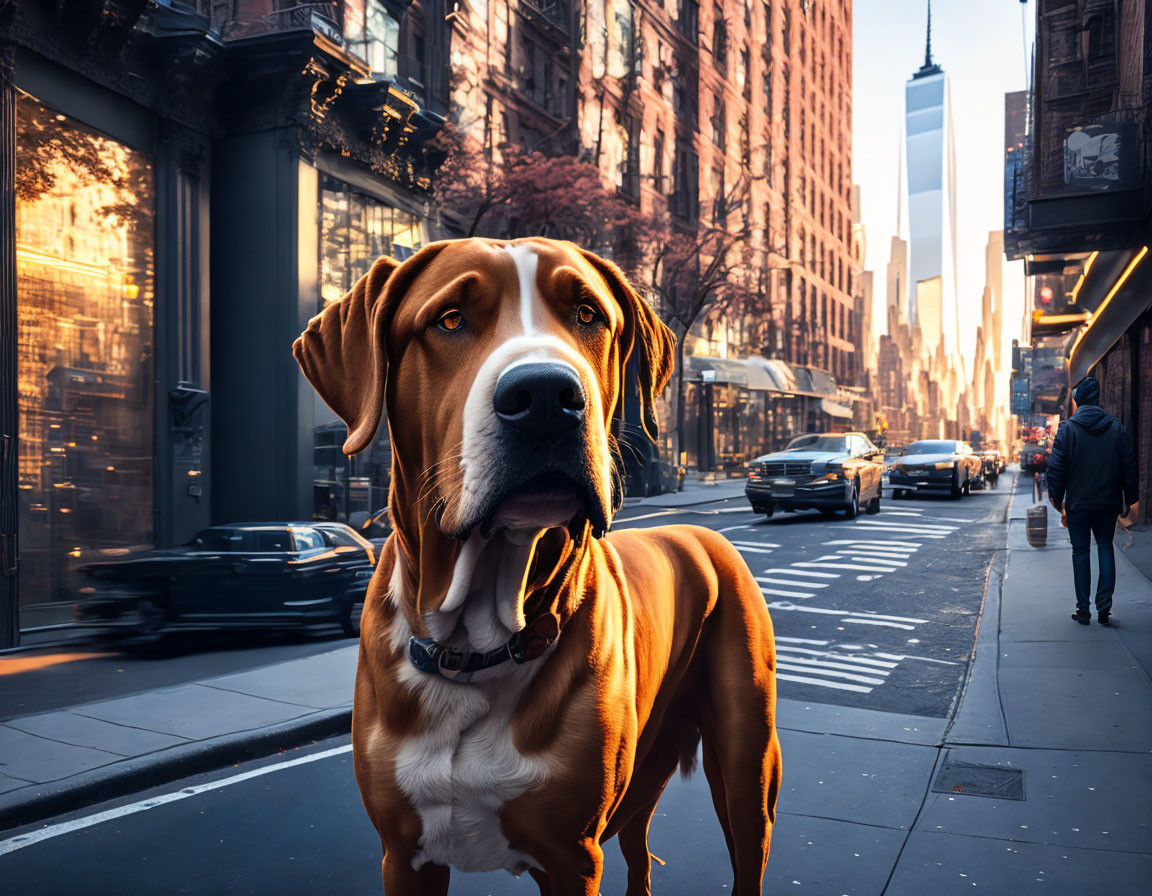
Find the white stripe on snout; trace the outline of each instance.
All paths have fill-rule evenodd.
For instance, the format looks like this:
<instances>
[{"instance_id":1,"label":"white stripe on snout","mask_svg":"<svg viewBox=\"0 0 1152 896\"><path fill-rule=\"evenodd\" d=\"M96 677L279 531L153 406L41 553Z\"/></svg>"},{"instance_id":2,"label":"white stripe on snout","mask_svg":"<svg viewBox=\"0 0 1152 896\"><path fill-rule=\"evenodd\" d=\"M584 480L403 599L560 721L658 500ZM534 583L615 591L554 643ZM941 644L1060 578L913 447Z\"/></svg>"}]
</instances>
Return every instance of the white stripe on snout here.
<instances>
[{"instance_id":1,"label":"white stripe on snout","mask_svg":"<svg viewBox=\"0 0 1152 896\"><path fill-rule=\"evenodd\" d=\"M535 324L534 307L536 300L536 277L539 259L534 250L528 245L506 246L505 250L511 255L517 271L520 293L520 314L523 330L526 335L531 335L537 332Z\"/></svg>"}]
</instances>

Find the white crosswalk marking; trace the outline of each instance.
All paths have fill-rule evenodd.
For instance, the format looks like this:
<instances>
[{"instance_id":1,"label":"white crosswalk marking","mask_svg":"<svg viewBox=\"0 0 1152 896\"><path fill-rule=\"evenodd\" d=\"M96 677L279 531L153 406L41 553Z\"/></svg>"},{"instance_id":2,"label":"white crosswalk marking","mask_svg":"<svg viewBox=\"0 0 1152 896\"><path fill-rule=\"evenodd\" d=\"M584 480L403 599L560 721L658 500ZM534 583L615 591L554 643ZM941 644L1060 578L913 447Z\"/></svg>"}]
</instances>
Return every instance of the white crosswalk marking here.
<instances>
[{"instance_id":1,"label":"white crosswalk marking","mask_svg":"<svg viewBox=\"0 0 1152 896\"><path fill-rule=\"evenodd\" d=\"M799 562L795 565L801 567L815 567L825 569L842 569L867 572L885 572L890 571L889 567L873 565L865 565L830 562L841 558L834 556L813 562Z\"/></svg>"},{"instance_id":2,"label":"white crosswalk marking","mask_svg":"<svg viewBox=\"0 0 1152 896\"><path fill-rule=\"evenodd\" d=\"M886 564L893 568L904 567L908 565L906 562L900 561L886 557L876 556L850 556L848 559L859 562L866 562Z\"/></svg>"},{"instance_id":3,"label":"white crosswalk marking","mask_svg":"<svg viewBox=\"0 0 1152 896\"><path fill-rule=\"evenodd\" d=\"M733 544L737 550L742 553L769 554L773 552L771 548L752 547Z\"/></svg>"},{"instance_id":4,"label":"white crosswalk marking","mask_svg":"<svg viewBox=\"0 0 1152 896\"><path fill-rule=\"evenodd\" d=\"M778 585L820 589L829 587L829 583L825 582L804 581L792 579L773 577L756 577L756 581L762 584L773 585Z\"/></svg>"},{"instance_id":5,"label":"white crosswalk marking","mask_svg":"<svg viewBox=\"0 0 1152 896\"><path fill-rule=\"evenodd\" d=\"M867 694L871 692L873 688L869 686L864 686L845 683L827 681L815 678L784 673L777 673L776 679L818 686Z\"/></svg>"},{"instance_id":6,"label":"white crosswalk marking","mask_svg":"<svg viewBox=\"0 0 1152 896\"><path fill-rule=\"evenodd\" d=\"M894 531L920 531L940 533L946 533L957 530L957 526L929 524L921 522L913 523L889 523L866 519L858 521L857 525L877 529L884 529Z\"/></svg>"},{"instance_id":7,"label":"white crosswalk marking","mask_svg":"<svg viewBox=\"0 0 1152 896\"><path fill-rule=\"evenodd\" d=\"M790 645L779 647L779 650L784 651L791 655L797 653L819 657L844 660L859 664L878 667L886 669L895 669L899 662L888 661L859 656L833 653L827 649L821 650L797 647ZM874 654L879 657L884 654Z\"/></svg>"},{"instance_id":8,"label":"white crosswalk marking","mask_svg":"<svg viewBox=\"0 0 1152 896\"><path fill-rule=\"evenodd\" d=\"M785 573L795 575L834 579L840 578L840 574L832 573L824 573L812 571L807 571L790 568L770 568L763 571L765 574L778 573Z\"/></svg>"},{"instance_id":9,"label":"white crosswalk marking","mask_svg":"<svg viewBox=\"0 0 1152 896\"><path fill-rule=\"evenodd\" d=\"M768 542L758 542L738 540L730 540L730 543L737 547L762 548L778 548L782 546L779 544Z\"/></svg>"},{"instance_id":10,"label":"white crosswalk marking","mask_svg":"<svg viewBox=\"0 0 1152 896\"><path fill-rule=\"evenodd\" d=\"M910 631L914 630L915 626L901 623L873 619L851 618L846 618L840 621L847 623L870 625L884 627L901 629Z\"/></svg>"},{"instance_id":11,"label":"white crosswalk marking","mask_svg":"<svg viewBox=\"0 0 1152 896\"><path fill-rule=\"evenodd\" d=\"M806 599L815 596L813 593L808 593L792 591L787 591L761 587L761 594L782 597Z\"/></svg>"},{"instance_id":12,"label":"white crosswalk marking","mask_svg":"<svg viewBox=\"0 0 1152 896\"><path fill-rule=\"evenodd\" d=\"M864 544L870 545L917 550L923 546L917 542L893 540L875 540L844 539L846 540L835 540L824 542L825 545L832 546ZM884 533L872 533L875 535L880 535Z\"/></svg>"},{"instance_id":13,"label":"white crosswalk marking","mask_svg":"<svg viewBox=\"0 0 1152 896\"><path fill-rule=\"evenodd\" d=\"M778 654L780 660L795 664L860 673L867 673L880 676L887 676L891 669L863 667L851 662L837 662L830 660L801 656L793 656L789 654Z\"/></svg>"},{"instance_id":14,"label":"white crosswalk marking","mask_svg":"<svg viewBox=\"0 0 1152 896\"><path fill-rule=\"evenodd\" d=\"M838 672L830 670L819 670L822 675L854 681L872 685L884 684L884 679L880 678L874 678L843 672ZM789 663L778 663L778 668L794 672L802 672L811 673L816 671L809 667L801 666L795 666Z\"/></svg>"}]
</instances>

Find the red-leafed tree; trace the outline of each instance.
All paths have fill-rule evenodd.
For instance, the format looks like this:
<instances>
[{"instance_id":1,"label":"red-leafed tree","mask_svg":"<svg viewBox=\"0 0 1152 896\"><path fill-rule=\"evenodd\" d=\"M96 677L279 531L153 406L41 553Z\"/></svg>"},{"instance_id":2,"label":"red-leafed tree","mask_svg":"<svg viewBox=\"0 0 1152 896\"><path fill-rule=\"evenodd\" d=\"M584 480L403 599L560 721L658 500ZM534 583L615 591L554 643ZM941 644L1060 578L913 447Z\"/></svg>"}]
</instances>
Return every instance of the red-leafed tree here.
<instances>
[{"instance_id":1,"label":"red-leafed tree","mask_svg":"<svg viewBox=\"0 0 1152 896\"><path fill-rule=\"evenodd\" d=\"M683 341L704 315L719 316L729 311L748 315L764 295L755 288L750 262L754 237L747 212L748 178L742 176L722 197L718 197L706 220L690 221L674 218L662 210L645 215L636 204L605 184L598 166L571 155L550 156L501 145L499 163L458 131L449 131L441 139L449 155L437 175L435 195L445 229L459 235L510 238L538 235L570 240L617 262L641 292L646 294L676 337L677 349L673 388L677 434L683 425Z\"/></svg>"}]
</instances>

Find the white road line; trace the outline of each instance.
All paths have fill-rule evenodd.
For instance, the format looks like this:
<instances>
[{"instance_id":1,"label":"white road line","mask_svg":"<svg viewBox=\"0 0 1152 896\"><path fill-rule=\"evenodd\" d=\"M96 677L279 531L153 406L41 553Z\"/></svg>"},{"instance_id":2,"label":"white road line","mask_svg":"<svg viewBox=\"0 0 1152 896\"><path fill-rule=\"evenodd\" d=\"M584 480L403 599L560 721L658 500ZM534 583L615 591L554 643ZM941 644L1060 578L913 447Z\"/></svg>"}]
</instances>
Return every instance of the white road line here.
<instances>
[{"instance_id":1,"label":"white road line","mask_svg":"<svg viewBox=\"0 0 1152 896\"><path fill-rule=\"evenodd\" d=\"M839 663L808 657L797 657L780 655L777 662L783 662L859 673L865 672L873 675L886 676L890 674L890 670L864 667L846 663ZM880 682L867 682L871 684Z\"/></svg>"},{"instance_id":2,"label":"white road line","mask_svg":"<svg viewBox=\"0 0 1152 896\"><path fill-rule=\"evenodd\" d=\"M756 581L763 584L788 586L820 589L829 587L829 583L824 582L802 581L794 579L787 579L764 577L756 577Z\"/></svg>"},{"instance_id":3,"label":"white road line","mask_svg":"<svg viewBox=\"0 0 1152 896\"><path fill-rule=\"evenodd\" d=\"M890 540L874 540L836 540L824 542L824 545L832 546L849 545L874 545L880 547L887 547L917 550L924 545L918 542ZM872 534L879 535L884 533L874 533Z\"/></svg>"},{"instance_id":4,"label":"white road line","mask_svg":"<svg viewBox=\"0 0 1152 896\"><path fill-rule=\"evenodd\" d=\"M892 567L893 569L908 566L907 562L900 561L879 556L850 556L848 559L859 562L869 562L886 564Z\"/></svg>"},{"instance_id":5,"label":"white road line","mask_svg":"<svg viewBox=\"0 0 1152 896\"><path fill-rule=\"evenodd\" d=\"M920 518L923 512L894 511L887 510L883 513L887 517L894 516L915 517Z\"/></svg>"},{"instance_id":6,"label":"white road line","mask_svg":"<svg viewBox=\"0 0 1152 896\"><path fill-rule=\"evenodd\" d=\"M820 657L838 659L890 669L896 668L899 662L891 662L859 656L838 654L827 650L817 650L786 645L778 647L778 655L785 652L789 654L800 653ZM875 654L880 657L883 654Z\"/></svg>"},{"instance_id":7,"label":"white road line","mask_svg":"<svg viewBox=\"0 0 1152 896\"><path fill-rule=\"evenodd\" d=\"M877 620L854 618L847 618L840 620L847 623L864 624L901 629L910 631L914 630L915 626L906 624Z\"/></svg>"},{"instance_id":8,"label":"white road line","mask_svg":"<svg viewBox=\"0 0 1152 896\"><path fill-rule=\"evenodd\" d=\"M805 644L826 645L830 642L826 640L821 640L781 636L777 635L774 639L778 642L799 643Z\"/></svg>"},{"instance_id":9,"label":"white road line","mask_svg":"<svg viewBox=\"0 0 1152 896\"><path fill-rule=\"evenodd\" d=\"M777 609L791 611L797 611L840 616L846 619L859 617L868 620L886 620L905 623L922 624L928 620L916 618L864 613L827 608L814 607L809 605L793 605L783 601L775 601L768 605L769 609Z\"/></svg>"},{"instance_id":10,"label":"white road line","mask_svg":"<svg viewBox=\"0 0 1152 896\"><path fill-rule=\"evenodd\" d=\"M899 660L904 660L909 659L923 661L933 663L951 665L961 665L956 661L950 661L934 658L911 655L895 655L883 653L877 653L876 656Z\"/></svg>"},{"instance_id":11,"label":"white road line","mask_svg":"<svg viewBox=\"0 0 1152 896\"><path fill-rule=\"evenodd\" d=\"M955 526L939 525L923 523L908 524L904 523L887 523L880 521L864 519L858 521L858 525L862 525L877 528L896 530L911 528L920 529L944 533L954 531L959 527Z\"/></svg>"},{"instance_id":12,"label":"white road line","mask_svg":"<svg viewBox=\"0 0 1152 896\"><path fill-rule=\"evenodd\" d=\"M740 525L730 526L716 530L719 534L723 534L731 531L742 530L750 528L742 524Z\"/></svg>"},{"instance_id":13,"label":"white road line","mask_svg":"<svg viewBox=\"0 0 1152 896\"><path fill-rule=\"evenodd\" d=\"M766 574L779 573L833 579L841 578L840 574L834 573L824 573L811 571L807 571L790 568L770 568L762 571Z\"/></svg>"},{"instance_id":14,"label":"white road line","mask_svg":"<svg viewBox=\"0 0 1152 896\"><path fill-rule=\"evenodd\" d=\"M338 747L239 774L209 783L187 787L175 792L161 795L105 811L42 828L0 842L0 856L7 854L34 844L108 821L144 811L288 768L321 760L352 751L352 744Z\"/></svg>"},{"instance_id":15,"label":"white road line","mask_svg":"<svg viewBox=\"0 0 1152 896\"><path fill-rule=\"evenodd\" d=\"M631 523L631 522L675 514L680 511L669 509L667 510L662 510L638 516L625 518L618 521L621 523Z\"/></svg>"},{"instance_id":16,"label":"white road line","mask_svg":"<svg viewBox=\"0 0 1152 896\"><path fill-rule=\"evenodd\" d=\"M890 567L870 566L828 562L821 561L819 562L809 562L797 563L796 566L811 567L815 567L825 569L842 569L869 572L876 572L880 573L892 571Z\"/></svg>"},{"instance_id":17,"label":"white road line","mask_svg":"<svg viewBox=\"0 0 1152 896\"><path fill-rule=\"evenodd\" d=\"M763 595L769 595L782 597L806 599L816 596L812 593L808 593L791 591L786 591L762 587L761 591Z\"/></svg>"},{"instance_id":18,"label":"white road line","mask_svg":"<svg viewBox=\"0 0 1152 896\"><path fill-rule=\"evenodd\" d=\"M781 673L777 673L776 678L779 680L783 680L812 685L867 694L871 692L872 688L858 685L828 681L802 676Z\"/></svg>"},{"instance_id":19,"label":"white road line","mask_svg":"<svg viewBox=\"0 0 1152 896\"><path fill-rule=\"evenodd\" d=\"M787 663L778 663L777 668L792 672L800 672L859 682L863 684L879 685L884 683L884 679L871 678L844 672L825 670L804 666L793 666Z\"/></svg>"},{"instance_id":20,"label":"white road line","mask_svg":"<svg viewBox=\"0 0 1152 896\"><path fill-rule=\"evenodd\" d=\"M740 553L770 554L774 552L769 548L754 547L738 545L733 544Z\"/></svg>"},{"instance_id":21,"label":"white road line","mask_svg":"<svg viewBox=\"0 0 1152 896\"><path fill-rule=\"evenodd\" d=\"M736 546L741 547L739 546L758 548L778 548L782 546L776 543L766 542L760 542L737 540L730 539L730 543Z\"/></svg>"}]
</instances>

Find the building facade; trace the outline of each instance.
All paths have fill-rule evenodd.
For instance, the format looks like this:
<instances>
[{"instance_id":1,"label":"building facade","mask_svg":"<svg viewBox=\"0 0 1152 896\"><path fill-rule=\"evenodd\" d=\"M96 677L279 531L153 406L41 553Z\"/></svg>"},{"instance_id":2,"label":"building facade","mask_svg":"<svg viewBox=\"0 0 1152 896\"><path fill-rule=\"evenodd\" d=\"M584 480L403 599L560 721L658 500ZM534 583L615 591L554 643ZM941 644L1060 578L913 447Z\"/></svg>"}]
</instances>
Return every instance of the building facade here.
<instances>
[{"instance_id":1,"label":"building facade","mask_svg":"<svg viewBox=\"0 0 1152 896\"><path fill-rule=\"evenodd\" d=\"M447 109L446 81L423 17L439 10L358 0L343 3L221 2L110 3L90 4L91 15L64 15L35 2L9 3L0 12L0 170L0 233L4 262L0 264L0 533L0 648L69 623L83 565L94 560L184 542L204 524L236 520L346 517L379 507L386 484L387 444L350 462L338 454L338 425L297 371L290 344L325 301L338 297L377 254L409 255L432 235L428 188L435 158L423 149Z\"/></svg>"},{"instance_id":2,"label":"building facade","mask_svg":"<svg viewBox=\"0 0 1152 896\"><path fill-rule=\"evenodd\" d=\"M1141 462L1141 491L1149 487L1148 453L1152 442L1152 285L1152 146L1149 111L1152 106L1152 6L1139 0L1036 3L1036 46L1033 88L1027 99L1027 132L1005 155L1005 253L1009 259L1024 258L1031 285L1029 408L1033 415L1067 414L1070 389L1090 373L1100 379L1102 407L1121 419L1135 440ZM1144 501L1138 522L1148 522L1148 501Z\"/></svg>"}]
</instances>

